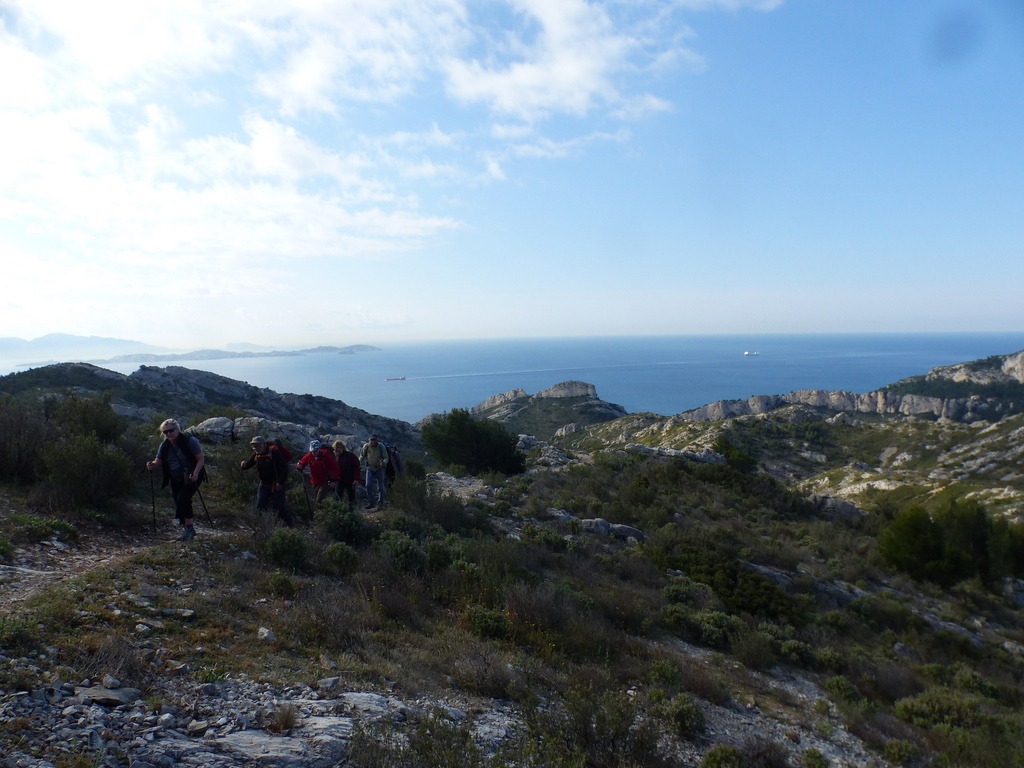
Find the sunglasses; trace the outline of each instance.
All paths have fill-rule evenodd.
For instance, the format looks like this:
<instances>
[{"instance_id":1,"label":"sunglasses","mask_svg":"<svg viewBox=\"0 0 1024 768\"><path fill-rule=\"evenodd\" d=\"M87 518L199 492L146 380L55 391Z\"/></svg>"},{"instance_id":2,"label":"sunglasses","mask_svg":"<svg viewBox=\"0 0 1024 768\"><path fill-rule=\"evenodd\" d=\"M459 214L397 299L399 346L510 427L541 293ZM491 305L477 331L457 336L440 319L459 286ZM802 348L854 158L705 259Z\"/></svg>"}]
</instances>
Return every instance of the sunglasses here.
<instances>
[{"instance_id":1,"label":"sunglasses","mask_svg":"<svg viewBox=\"0 0 1024 768\"><path fill-rule=\"evenodd\" d=\"M169 428L171 429L162 430L163 434L172 434L176 432L178 430L175 428Z\"/></svg>"}]
</instances>

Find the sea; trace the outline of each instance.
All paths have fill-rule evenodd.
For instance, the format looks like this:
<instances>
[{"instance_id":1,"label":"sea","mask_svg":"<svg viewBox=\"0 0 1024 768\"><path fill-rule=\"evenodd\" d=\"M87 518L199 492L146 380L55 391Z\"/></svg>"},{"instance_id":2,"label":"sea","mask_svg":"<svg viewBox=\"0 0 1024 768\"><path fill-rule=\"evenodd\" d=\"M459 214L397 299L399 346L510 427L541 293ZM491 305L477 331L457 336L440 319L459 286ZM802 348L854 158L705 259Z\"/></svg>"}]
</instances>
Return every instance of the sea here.
<instances>
[{"instance_id":1,"label":"sea","mask_svg":"<svg viewBox=\"0 0 1024 768\"><path fill-rule=\"evenodd\" d=\"M783 393L812 388L866 393L907 377L926 373L930 368L1024 350L1024 333L692 335L666 336L502 339L381 344L379 351L160 363L156 365L186 365L277 391L330 397L374 414L415 422L430 414L471 407L494 395L518 388L532 394L564 381L575 380L594 384L599 398L623 406L627 411L672 415L719 400ZM139 368L135 363L102 363L103 367L128 374Z\"/></svg>"}]
</instances>

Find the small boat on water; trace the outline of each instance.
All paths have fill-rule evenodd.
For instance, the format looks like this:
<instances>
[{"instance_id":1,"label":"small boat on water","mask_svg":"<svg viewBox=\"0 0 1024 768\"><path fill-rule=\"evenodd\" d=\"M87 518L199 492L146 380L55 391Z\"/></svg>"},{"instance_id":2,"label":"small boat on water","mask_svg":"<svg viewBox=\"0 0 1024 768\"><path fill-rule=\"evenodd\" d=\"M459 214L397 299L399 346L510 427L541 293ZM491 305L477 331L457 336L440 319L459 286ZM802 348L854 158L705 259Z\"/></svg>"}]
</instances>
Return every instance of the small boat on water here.
<instances>
[{"instance_id":1,"label":"small boat on water","mask_svg":"<svg viewBox=\"0 0 1024 768\"><path fill-rule=\"evenodd\" d=\"M760 353L757 351L745 351L743 356L759 356Z\"/></svg>"},{"instance_id":2,"label":"small boat on water","mask_svg":"<svg viewBox=\"0 0 1024 768\"><path fill-rule=\"evenodd\" d=\"M385 381L402 381L406 380L406 376L401 376L399 377L395 377L385 378Z\"/></svg>"}]
</instances>

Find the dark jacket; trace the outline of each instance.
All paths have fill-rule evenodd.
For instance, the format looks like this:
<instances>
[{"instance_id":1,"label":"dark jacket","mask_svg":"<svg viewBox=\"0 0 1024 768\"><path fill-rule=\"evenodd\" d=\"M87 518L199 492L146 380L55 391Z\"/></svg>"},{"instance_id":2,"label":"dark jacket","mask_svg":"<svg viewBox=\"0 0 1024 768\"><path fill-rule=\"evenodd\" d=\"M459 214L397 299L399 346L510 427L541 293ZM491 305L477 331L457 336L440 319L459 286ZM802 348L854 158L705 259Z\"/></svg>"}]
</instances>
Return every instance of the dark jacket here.
<instances>
[{"instance_id":1,"label":"dark jacket","mask_svg":"<svg viewBox=\"0 0 1024 768\"><path fill-rule=\"evenodd\" d=\"M255 453L241 465L244 470L255 466L261 483L271 485L275 483L284 484L287 477L288 467L288 462L276 447L268 445L265 453Z\"/></svg>"},{"instance_id":2,"label":"dark jacket","mask_svg":"<svg viewBox=\"0 0 1024 768\"><path fill-rule=\"evenodd\" d=\"M188 464L191 474L198 462L197 456L193 452L190 442L192 436L179 431L173 442L178 448ZM171 477L170 466L167 454L171 449L172 440L165 438L158 449L157 456L160 460L163 474L163 482L162 487L166 487L170 483ZM207 473L204 465L198 478L197 485L207 480Z\"/></svg>"},{"instance_id":3,"label":"dark jacket","mask_svg":"<svg viewBox=\"0 0 1024 768\"><path fill-rule=\"evenodd\" d=\"M345 453L337 454L337 462L339 469L339 475L338 482L343 486L348 486L361 480L359 457L353 452L346 449Z\"/></svg>"}]
</instances>

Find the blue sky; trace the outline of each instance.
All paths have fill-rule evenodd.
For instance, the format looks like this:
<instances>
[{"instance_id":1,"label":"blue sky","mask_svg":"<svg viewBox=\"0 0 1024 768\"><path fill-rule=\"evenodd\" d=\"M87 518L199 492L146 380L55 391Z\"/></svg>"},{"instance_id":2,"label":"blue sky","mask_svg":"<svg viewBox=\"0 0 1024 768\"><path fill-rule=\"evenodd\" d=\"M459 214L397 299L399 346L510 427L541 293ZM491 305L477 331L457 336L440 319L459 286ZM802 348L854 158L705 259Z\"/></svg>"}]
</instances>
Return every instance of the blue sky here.
<instances>
[{"instance_id":1,"label":"blue sky","mask_svg":"<svg viewBox=\"0 0 1024 768\"><path fill-rule=\"evenodd\" d=\"M180 348L251 342L278 346L469 338L640 334L1024 330L1024 5L1014 0L528 0L118 1L5 0L0 11L0 255L6 278L1 336L32 338L53 332L120 337Z\"/></svg>"}]
</instances>

